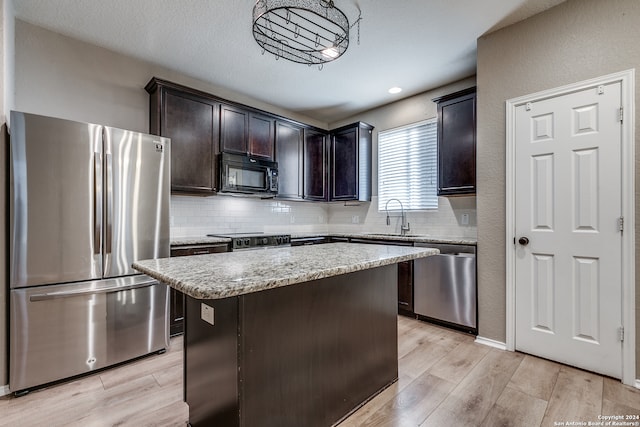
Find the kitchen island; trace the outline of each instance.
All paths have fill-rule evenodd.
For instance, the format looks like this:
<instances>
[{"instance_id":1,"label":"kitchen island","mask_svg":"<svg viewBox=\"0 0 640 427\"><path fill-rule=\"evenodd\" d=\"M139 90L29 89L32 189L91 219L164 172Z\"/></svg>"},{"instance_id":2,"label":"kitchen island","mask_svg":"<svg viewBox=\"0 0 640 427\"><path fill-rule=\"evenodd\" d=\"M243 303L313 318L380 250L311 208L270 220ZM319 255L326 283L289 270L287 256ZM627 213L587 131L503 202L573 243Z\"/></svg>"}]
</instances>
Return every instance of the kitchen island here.
<instances>
[{"instance_id":1,"label":"kitchen island","mask_svg":"<svg viewBox=\"0 0 640 427\"><path fill-rule=\"evenodd\" d=\"M133 267L187 294L184 347L184 387L191 425L258 426L332 426L397 379L397 263L437 254L434 249L360 244L334 243L322 245L284 248L140 261Z\"/></svg>"}]
</instances>

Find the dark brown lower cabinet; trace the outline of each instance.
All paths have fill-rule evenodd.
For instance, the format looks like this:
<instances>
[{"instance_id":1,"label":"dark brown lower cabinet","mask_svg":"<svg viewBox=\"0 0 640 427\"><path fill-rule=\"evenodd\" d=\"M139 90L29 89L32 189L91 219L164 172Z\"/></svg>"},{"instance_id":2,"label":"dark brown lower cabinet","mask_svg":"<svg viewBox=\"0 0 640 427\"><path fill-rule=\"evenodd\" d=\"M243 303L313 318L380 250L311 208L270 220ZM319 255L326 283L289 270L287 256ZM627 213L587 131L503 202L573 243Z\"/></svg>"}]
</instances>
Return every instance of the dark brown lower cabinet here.
<instances>
[{"instance_id":1,"label":"dark brown lower cabinet","mask_svg":"<svg viewBox=\"0 0 640 427\"><path fill-rule=\"evenodd\" d=\"M413 296L413 260L398 263L398 310L399 314L409 315L413 315L414 311Z\"/></svg>"},{"instance_id":2,"label":"dark brown lower cabinet","mask_svg":"<svg viewBox=\"0 0 640 427\"><path fill-rule=\"evenodd\" d=\"M170 336L181 335L184 330L184 305L185 303L184 294L175 289L170 288ZM176 245L171 247L171 257L209 254L227 252L229 251L229 245L225 243L223 244L186 245Z\"/></svg>"}]
</instances>

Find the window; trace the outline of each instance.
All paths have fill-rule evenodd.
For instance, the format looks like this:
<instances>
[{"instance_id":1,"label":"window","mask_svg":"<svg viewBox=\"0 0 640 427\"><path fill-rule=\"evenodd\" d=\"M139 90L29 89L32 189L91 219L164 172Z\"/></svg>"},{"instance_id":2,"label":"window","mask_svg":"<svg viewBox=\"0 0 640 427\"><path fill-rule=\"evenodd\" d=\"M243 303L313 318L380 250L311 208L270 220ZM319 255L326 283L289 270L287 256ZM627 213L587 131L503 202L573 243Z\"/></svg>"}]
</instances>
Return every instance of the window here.
<instances>
[{"instance_id":1,"label":"window","mask_svg":"<svg viewBox=\"0 0 640 427\"><path fill-rule=\"evenodd\" d=\"M391 199L400 199L405 210L414 210L437 209L438 205L437 190L437 119L433 118L425 121L379 132L378 137L378 211L384 211L386 203ZM389 205L389 209L397 210L401 207L393 200Z\"/></svg>"}]
</instances>

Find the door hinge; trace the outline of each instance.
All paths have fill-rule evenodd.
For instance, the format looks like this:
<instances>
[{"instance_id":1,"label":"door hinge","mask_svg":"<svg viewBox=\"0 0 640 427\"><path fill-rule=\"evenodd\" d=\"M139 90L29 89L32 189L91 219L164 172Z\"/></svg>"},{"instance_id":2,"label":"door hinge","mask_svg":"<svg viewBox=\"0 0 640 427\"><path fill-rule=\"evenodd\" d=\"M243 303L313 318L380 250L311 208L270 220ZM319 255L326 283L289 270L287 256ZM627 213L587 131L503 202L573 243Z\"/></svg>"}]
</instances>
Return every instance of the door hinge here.
<instances>
[{"instance_id":1,"label":"door hinge","mask_svg":"<svg viewBox=\"0 0 640 427\"><path fill-rule=\"evenodd\" d=\"M619 112L619 120L622 124L623 122L623 107L620 107Z\"/></svg>"},{"instance_id":2,"label":"door hinge","mask_svg":"<svg viewBox=\"0 0 640 427\"><path fill-rule=\"evenodd\" d=\"M621 232L625 231L624 230L624 217L622 216L618 218L618 230Z\"/></svg>"},{"instance_id":3,"label":"door hinge","mask_svg":"<svg viewBox=\"0 0 640 427\"><path fill-rule=\"evenodd\" d=\"M618 340L622 342L623 340L624 342L624 327L622 326L618 328Z\"/></svg>"}]
</instances>

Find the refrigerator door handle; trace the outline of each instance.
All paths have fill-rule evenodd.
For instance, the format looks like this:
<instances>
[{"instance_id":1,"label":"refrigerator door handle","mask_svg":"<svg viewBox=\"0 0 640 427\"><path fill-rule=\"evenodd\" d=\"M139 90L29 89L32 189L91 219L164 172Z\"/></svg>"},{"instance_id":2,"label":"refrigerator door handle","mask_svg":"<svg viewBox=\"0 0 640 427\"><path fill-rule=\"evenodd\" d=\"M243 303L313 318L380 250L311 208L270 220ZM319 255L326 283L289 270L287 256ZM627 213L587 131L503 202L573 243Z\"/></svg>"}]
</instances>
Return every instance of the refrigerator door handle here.
<instances>
[{"instance_id":1,"label":"refrigerator door handle","mask_svg":"<svg viewBox=\"0 0 640 427\"><path fill-rule=\"evenodd\" d=\"M155 280L148 281L125 286L113 286L104 288L92 289L86 289L74 291L53 292L49 293L35 294L30 296L29 299L31 302L51 300L54 299L74 297L88 295L107 293L117 292L140 288L149 287L159 283Z\"/></svg>"},{"instance_id":2,"label":"refrigerator door handle","mask_svg":"<svg viewBox=\"0 0 640 427\"><path fill-rule=\"evenodd\" d=\"M100 153L94 152L93 179L93 214L94 236L94 254L98 256L101 252L102 241L101 243L101 227L102 205L100 197L101 191L99 187L100 183L101 169L101 157Z\"/></svg>"},{"instance_id":3,"label":"refrigerator door handle","mask_svg":"<svg viewBox=\"0 0 640 427\"><path fill-rule=\"evenodd\" d=\"M112 227L113 223L113 161L112 154L108 153L106 155L106 180L105 184L106 188L105 195L106 193L106 210L105 233L105 254L112 254L112 235L113 231Z\"/></svg>"}]
</instances>

